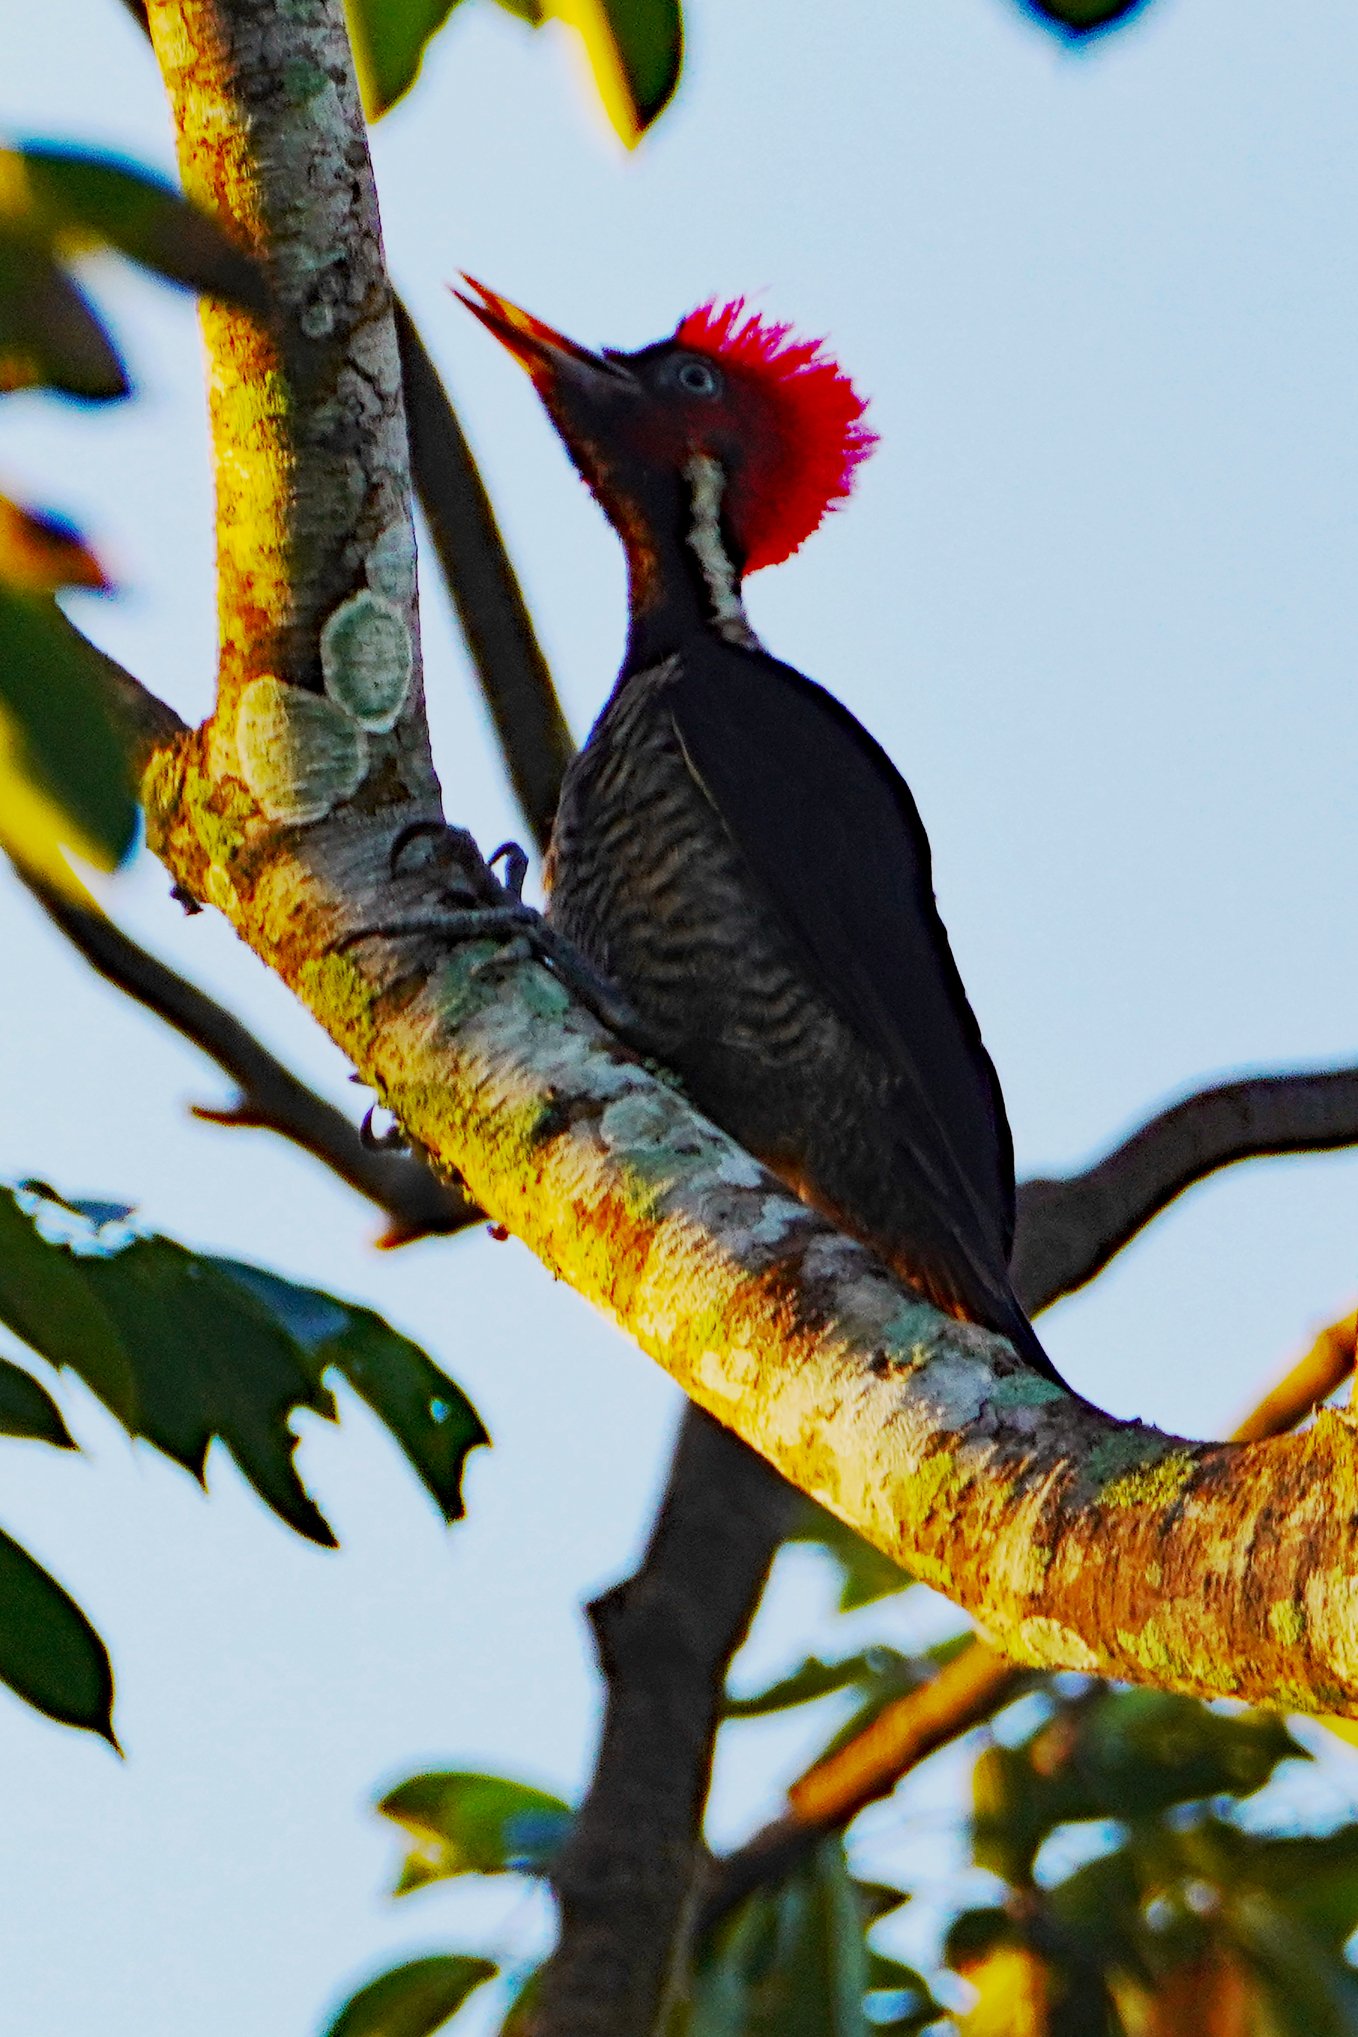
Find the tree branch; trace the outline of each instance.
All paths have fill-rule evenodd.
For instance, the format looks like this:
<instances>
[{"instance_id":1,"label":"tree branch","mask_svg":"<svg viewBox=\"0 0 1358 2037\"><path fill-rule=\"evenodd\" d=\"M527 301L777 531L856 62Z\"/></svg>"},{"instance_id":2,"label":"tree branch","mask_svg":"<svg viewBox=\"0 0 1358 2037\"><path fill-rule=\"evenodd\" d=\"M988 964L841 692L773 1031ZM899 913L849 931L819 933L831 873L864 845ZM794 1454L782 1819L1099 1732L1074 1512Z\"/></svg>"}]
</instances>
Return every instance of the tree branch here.
<instances>
[{"instance_id":1,"label":"tree branch","mask_svg":"<svg viewBox=\"0 0 1358 2037\"><path fill-rule=\"evenodd\" d=\"M978 1638L926 1683L890 1703L851 1741L816 1763L788 1790L788 1811L764 1827L738 1850L713 1863L704 1881L694 1935L702 1935L754 1888L782 1878L829 1832L844 1829L865 1806L890 1794L904 1776L932 1752L981 1724L1020 1694L1031 1677ZM1351 1314L1322 1330L1306 1353L1235 1430L1233 1441L1246 1442L1284 1434L1308 1417L1354 1372L1356 1315Z\"/></svg>"},{"instance_id":2,"label":"tree branch","mask_svg":"<svg viewBox=\"0 0 1358 2037\"><path fill-rule=\"evenodd\" d=\"M552 1877L563 1913L558 1950L545 1967L532 2015L533 2033L645 2032L655 2026L682 1953L726 1665L744 1638L774 1551L793 1523L799 1497L729 1432L698 1410L686 1411L669 1484L643 1563L634 1577L593 1602L589 1610L609 1691L595 1779Z\"/></svg>"},{"instance_id":3,"label":"tree branch","mask_svg":"<svg viewBox=\"0 0 1358 2037\"><path fill-rule=\"evenodd\" d=\"M548 847L563 775L574 753L574 744L475 459L435 367L407 310L398 299L395 306L415 485L450 596L453 600L517 799L541 853Z\"/></svg>"},{"instance_id":4,"label":"tree branch","mask_svg":"<svg viewBox=\"0 0 1358 2037\"><path fill-rule=\"evenodd\" d=\"M567 1907L550 1973L606 1970L613 1978L611 2030L622 2036L653 2024L665 1971L653 1939L663 1920L654 1894L642 1928L627 1894L627 1875L650 1831L670 1834L664 1853L672 1875L666 1914L671 1943L706 1929L755 1885L784 1875L828 1830L842 1826L930 1751L996 1711L1023 1687L1026 1675L980 1642L932 1684L901 1697L824 1767L815 1767L790 1793L790 1811L700 1880L699 1912L693 1922L673 1831L686 1809L690 1811L689 1857L697 1858L712 1745L673 1730L666 1696L651 1689L647 1661L620 1656L606 1665L610 1709L592 1784L574 1826L601 1888L613 1885L617 1895L606 1930L597 1911L577 1930L576 1913ZM1273 1152L1290 1133L1304 1146L1316 1143L1316 1080L1327 1138L1343 1144L1344 1109L1352 1110L1348 1139L1358 1138L1358 1078L1287 1075L1200 1092L1161 1115L1091 1172L1102 1186L1087 1224L1080 1220L1086 1176L1021 1185L1019 1239L1033 1313L1093 1275L1138 1229L1202 1173L1248 1155L1222 1142L1223 1098L1265 1096ZM1284 1432L1326 1397L1352 1363L1352 1324L1331 1329L1234 1440ZM673 1561L674 1542L653 1541L628 1589L663 1595L692 1629L700 1626L713 1602L711 1572L686 1572ZM782 1534L774 1508L745 1514L733 1506L718 1557L749 1582L751 1618ZM721 1495L711 1470L698 1488L681 1443L663 1501L668 1513L717 1513ZM709 1653L713 1687L692 1702L714 1737L730 1654L720 1652L726 1617L713 1609ZM575 1996L564 1987L559 1998L550 1989L540 2006L536 2037L567 2037ZM770 1501L786 1489L773 1472L763 1474ZM650 2022L637 2008L647 1983L652 1987ZM1245 1121L1257 1137L1262 1119L1257 1106ZM642 1797L640 1778L649 1778L651 1795Z\"/></svg>"},{"instance_id":5,"label":"tree branch","mask_svg":"<svg viewBox=\"0 0 1358 2037\"><path fill-rule=\"evenodd\" d=\"M1002 1340L941 1317L803 1206L626 1054L535 963L407 936L377 943L363 929L446 910L446 865L390 875L390 848L401 827L436 810L417 686L404 687L400 637L356 582L397 610L413 653L414 612L400 578L404 467L369 173L336 0L153 0L152 23L175 103L186 182L238 200L253 239L271 256L281 314L271 341L210 319L222 561L223 685L214 724L153 767L147 783L151 838L184 885L214 903L296 991L425 1146L464 1175L478 1200L659 1359L697 1401L868 1537L965 1605L1019 1659L1323 1709L1358 1708L1358 1652L1352 1638L1358 1447L1341 1417L1283 1443L1199 1447L1107 1420L1026 1373ZM475 897L495 896L469 851L462 878Z\"/></svg>"},{"instance_id":6,"label":"tree branch","mask_svg":"<svg viewBox=\"0 0 1358 2037\"><path fill-rule=\"evenodd\" d=\"M229 1012L137 944L104 915L78 904L17 861L14 873L48 917L100 976L163 1020L208 1055L239 1086L239 1101L225 1110L194 1106L195 1114L211 1122L271 1130L310 1153L391 1218L378 1244L389 1248L426 1235L454 1233L482 1219L482 1214L458 1188L440 1182L417 1157L368 1147L344 1114L308 1088Z\"/></svg>"},{"instance_id":7,"label":"tree branch","mask_svg":"<svg viewBox=\"0 0 1358 2037\"><path fill-rule=\"evenodd\" d=\"M1358 1144L1358 1067L1341 1070L1253 1077L1201 1089L1162 1111L1092 1167L1066 1179L1032 1179L1020 1185L1013 1267L1016 1291L1032 1316L1093 1279L1138 1232L1186 1189L1224 1167L1252 1158L1338 1149Z\"/></svg>"}]
</instances>

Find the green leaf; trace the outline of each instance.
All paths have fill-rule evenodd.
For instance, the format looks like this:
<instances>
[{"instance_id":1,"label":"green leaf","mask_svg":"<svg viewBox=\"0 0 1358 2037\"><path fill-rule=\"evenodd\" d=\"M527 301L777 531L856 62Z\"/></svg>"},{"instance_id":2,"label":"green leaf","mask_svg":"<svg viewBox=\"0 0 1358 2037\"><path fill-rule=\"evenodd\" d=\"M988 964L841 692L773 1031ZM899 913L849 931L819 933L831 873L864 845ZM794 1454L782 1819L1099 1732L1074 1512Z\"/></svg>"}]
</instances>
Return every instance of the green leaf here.
<instances>
[{"instance_id":1,"label":"green leaf","mask_svg":"<svg viewBox=\"0 0 1358 2037\"><path fill-rule=\"evenodd\" d=\"M439 1771L415 1775L386 1794L377 1805L378 1811L402 1828L415 1842L406 1857L394 1892L399 1895L433 1881L469 1873L545 1872L558 1852L572 1815L569 1805L554 1795L507 1778L469 1772Z\"/></svg>"},{"instance_id":2,"label":"green leaf","mask_svg":"<svg viewBox=\"0 0 1358 2037\"><path fill-rule=\"evenodd\" d=\"M427 46L447 20L458 0L346 0L346 11L365 112L371 121L381 117L409 91L418 77Z\"/></svg>"},{"instance_id":3,"label":"green leaf","mask_svg":"<svg viewBox=\"0 0 1358 2037\"><path fill-rule=\"evenodd\" d=\"M82 1611L56 1581L10 1537L0 1529L0 1678L30 1704L56 1721L96 1732L116 1746L111 1717L113 1690L112 1671L104 1645Z\"/></svg>"},{"instance_id":4,"label":"green leaf","mask_svg":"<svg viewBox=\"0 0 1358 2037\"><path fill-rule=\"evenodd\" d=\"M120 1238L60 1215L68 1239L43 1234L34 1219L57 1214L51 1202L26 1212L14 1191L0 1193L0 1319L50 1362L74 1369L132 1434L145 1438L201 1480L211 1439L221 1438L258 1494L299 1533L327 1546L335 1539L297 1477L291 1414L301 1407L333 1419L334 1402L321 1377L330 1364L364 1373L370 1395L449 1518L458 1508L461 1459L484 1432L459 1391L417 1349L372 1313L232 1261L194 1253L161 1236ZM410 1398L432 1380L450 1414L442 1423L426 1410L423 1425ZM451 1451L442 1440L447 1427L463 1440Z\"/></svg>"},{"instance_id":5,"label":"green leaf","mask_svg":"<svg viewBox=\"0 0 1358 2037\"><path fill-rule=\"evenodd\" d=\"M58 1448L72 1449L76 1447L57 1406L45 1389L31 1374L0 1357L0 1434L46 1442Z\"/></svg>"},{"instance_id":6,"label":"green leaf","mask_svg":"<svg viewBox=\"0 0 1358 2037\"><path fill-rule=\"evenodd\" d=\"M775 1888L757 1890L737 1909L698 1956L692 1980L690 2000L675 2037L869 2037L864 2001L871 1979L861 1911L840 1838L823 1840L809 1861Z\"/></svg>"},{"instance_id":7,"label":"green leaf","mask_svg":"<svg viewBox=\"0 0 1358 2037\"><path fill-rule=\"evenodd\" d=\"M1026 8L1047 26L1073 41L1082 40L1132 18L1146 4L1146 0L1019 0Z\"/></svg>"},{"instance_id":8,"label":"green leaf","mask_svg":"<svg viewBox=\"0 0 1358 2037\"><path fill-rule=\"evenodd\" d=\"M122 360L82 291L69 279L40 243L9 225L0 206L0 393L40 386L53 388L72 397L92 402L118 400L131 392Z\"/></svg>"},{"instance_id":9,"label":"green leaf","mask_svg":"<svg viewBox=\"0 0 1358 2037\"><path fill-rule=\"evenodd\" d=\"M319 1372L334 1365L383 1422L449 1523L463 1516L462 1474L469 1451L490 1441L475 1409L454 1382L416 1345L372 1311L296 1285L259 1268L220 1258L213 1263L262 1301L311 1357Z\"/></svg>"},{"instance_id":10,"label":"green leaf","mask_svg":"<svg viewBox=\"0 0 1358 2037\"><path fill-rule=\"evenodd\" d=\"M1061 1707L1018 1747L993 1746L982 1753L973 1772L974 1805L973 1858L1018 1886L1027 1882L1037 1853L1047 1836L1062 1823L1109 1819L1136 1824L1177 1805L1224 1795L1246 1797L1266 1783L1281 1760L1307 1757L1278 1715L1263 1712L1220 1714L1192 1699L1148 1689L1120 1690L1101 1687L1078 1701Z\"/></svg>"},{"instance_id":11,"label":"green leaf","mask_svg":"<svg viewBox=\"0 0 1358 2037\"><path fill-rule=\"evenodd\" d=\"M11 152L0 152L0 189L11 196L10 212L34 238L59 251L70 245L104 244L165 278L195 291L263 313L269 306L262 270L215 219L162 179L127 160L103 153L36 144Z\"/></svg>"},{"instance_id":12,"label":"green leaf","mask_svg":"<svg viewBox=\"0 0 1358 2037\"><path fill-rule=\"evenodd\" d=\"M458 1954L443 1954L415 1960L379 1975L350 1998L327 2027L323 2037L430 2037L459 2009L474 1989L496 1975L498 1967L486 1959Z\"/></svg>"},{"instance_id":13,"label":"green leaf","mask_svg":"<svg viewBox=\"0 0 1358 2037\"><path fill-rule=\"evenodd\" d=\"M834 1560L842 1575L839 1611L846 1612L906 1589L914 1582L908 1573L817 1503L806 1499L801 1517L788 1539L793 1542L817 1544Z\"/></svg>"},{"instance_id":14,"label":"green leaf","mask_svg":"<svg viewBox=\"0 0 1358 2037\"><path fill-rule=\"evenodd\" d=\"M0 840L19 858L67 889L82 891L60 853L68 846L102 868L114 868L135 840L137 814L127 757L107 713L97 653L46 596L13 591L0 584Z\"/></svg>"},{"instance_id":15,"label":"green leaf","mask_svg":"<svg viewBox=\"0 0 1358 2037\"><path fill-rule=\"evenodd\" d=\"M893 1671L902 1686L925 1680L927 1667L884 1645L876 1645L833 1663L814 1657L807 1658L795 1671L760 1690L744 1696L726 1696L723 1709L725 1718L755 1718L818 1700L834 1692L873 1684Z\"/></svg>"},{"instance_id":16,"label":"green leaf","mask_svg":"<svg viewBox=\"0 0 1358 2037\"><path fill-rule=\"evenodd\" d=\"M679 81L683 58L683 30L680 0L557 0L553 12L571 24L581 36L604 110L625 147L634 147L671 99Z\"/></svg>"}]
</instances>

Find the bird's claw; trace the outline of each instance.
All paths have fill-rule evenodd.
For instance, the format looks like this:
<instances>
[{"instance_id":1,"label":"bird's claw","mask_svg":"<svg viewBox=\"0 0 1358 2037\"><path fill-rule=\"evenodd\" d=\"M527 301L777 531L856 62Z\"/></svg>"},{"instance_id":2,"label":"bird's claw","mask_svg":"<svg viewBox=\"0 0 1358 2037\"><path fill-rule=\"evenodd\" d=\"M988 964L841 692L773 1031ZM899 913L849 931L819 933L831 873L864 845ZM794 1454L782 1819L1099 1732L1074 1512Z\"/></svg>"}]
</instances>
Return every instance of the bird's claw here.
<instances>
[{"instance_id":1,"label":"bird's claw","mask_svg":"<svg viewBox=\"0 0 1358 2037\"><path fill-rule=\"evenodd\" d=\"M427 839L439 845L433 856L462 865L481 863L499 897L488 903L473 879L458 868L443 893L448 909L436 915L368 925L342 936L334 945L337 952L370 938L401 939L428 936L450 945L489 939L501 943L498 951L473 963L473 974L495 973L520 960L540 960L609 1029L642 1054L655 1054L660 1044L648 1033L628 999L534 909L523 902L522 890L529 863L522 846L507 840L482 862L474 840L466 831L439 821L419 820L401 828L390 846L388 861L392 877L399 877L410 844ZM493 877L494 865L505 863L504 882Z\"/></svg>"},{"instance_id":2,"label":"bird's claw","mask_svg":"<svg viewBox=\"0 0 1358 2037\"><path fill-rule=\"evenodd\" d=\"M409 1150L409 1142L397 1122L380 1132L375 1129L374 1118L380 1106L373 1103L364 1115L359 1132L360 1143L369 1151L380 1152L404 1152Z\"/></svg>"}]
</instances>

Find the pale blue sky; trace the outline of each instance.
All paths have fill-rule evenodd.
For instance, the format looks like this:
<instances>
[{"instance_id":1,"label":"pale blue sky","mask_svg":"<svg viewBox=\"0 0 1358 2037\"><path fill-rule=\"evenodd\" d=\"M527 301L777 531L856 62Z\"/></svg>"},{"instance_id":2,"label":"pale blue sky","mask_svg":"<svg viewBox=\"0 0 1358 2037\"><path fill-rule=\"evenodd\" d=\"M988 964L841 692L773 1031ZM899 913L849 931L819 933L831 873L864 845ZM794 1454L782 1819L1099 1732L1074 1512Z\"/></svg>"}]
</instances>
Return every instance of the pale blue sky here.
<instances>
[{"instance_id":1,"label":"pale blue sky","mask_svg":"<svg viewBox=\"0 0 1358 2037\"><path fill-rule=\"evenodd\" d=\"M640 155L625 160L589 110L564 41L465 0L412 100L378 132L376 151L391 264L454 388L486 470L578 731L610 684L624 626L619 556L519 374L442 290L463 266L589 342L645 343L705 293L744 291L832 342L872 402L881 442L852 504L790 564L751 583L750 609L772 648L840 692L907 772L934 840L940 902L1006 1090L1023 1172L1073 1166L1175 1090L1225 1070L1354 1058L1355 608L1358 20L1343 0L1156 0L1133 29L1071 54L1003 0L692 0L690 68L678 104ZM179 1472L128 1443L78 1389L62 1393L88 1456L0 1445L0 1517L71 1586L113 1646L126 1765L0 1696L0 2032L34 2037L309 2037L334 1992L397 1951L529 1943L535 1918L515 1891L384 1902L393 1848L365 1809L374 1787L428 1761L515 1771L570 1794L586 1773L596 1704L577 1601L626 1567L649 1511L676 1405L667 1381L514 1246L475 1238L376 1257L366 1210L276 1142L193 1124L183 1106L223 1088L192 1052L94 983L8 883L0 888L7 989L0 1170L138 1203L148 1224L361 1297L422 1339L472 1392L497 1441L471 1468L469 1520L448 1536L366 1415L307 1438L304 1465L345 1546L325 1556L279 1529L219 1460L207 1502ZM1065 1374L1102 1404L1194 1433L1219 1433L1316 1326L1353 1302L1358 1160L1256 1165L1197 1193L1086 1295L1047 1317L1043 1333ZM212 664L210 509L193 311L163 288L103 264L92 277L143 388L137 403L95 415L26 396L0 409L0 483L78 517L127 588L81 620L187 714L206 708ZM168 131L155 71L115 0L3 1L0 128L111 144L168 165ZM229 1001L321 1086L352 1105L339 1058L210 914L185 923L145 859L109 893L126 924ZM425 585L430 704L450 810L490 843L516 825L435 586ZM717 1825L734 1832L770 1805L815 1720L723 1755ZM825 1578L805 1558L789 1566L761 1652L772 1663L823 1637ZM947 1774L916 1792L930 1812L892 1856L945 1894ZM1354 1785L1339 1755L1307 1799L1338 1816Z\"/></svg>"}]
</instances>

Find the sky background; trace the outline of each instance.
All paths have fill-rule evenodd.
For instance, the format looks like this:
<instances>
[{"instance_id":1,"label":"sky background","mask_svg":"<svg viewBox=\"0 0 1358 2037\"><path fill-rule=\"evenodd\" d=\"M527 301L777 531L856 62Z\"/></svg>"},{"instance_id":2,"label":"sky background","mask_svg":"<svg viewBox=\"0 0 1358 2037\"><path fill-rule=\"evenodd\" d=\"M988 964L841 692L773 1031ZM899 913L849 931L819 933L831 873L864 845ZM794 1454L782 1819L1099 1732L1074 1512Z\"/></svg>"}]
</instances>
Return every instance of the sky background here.
<instances>
[{"instance_id":1,"label":"sky background","mask_svg":"<svg viewBox=\"0 0 1358 2037\"><path fill-rule=\"evenodd\" d=\"M624 632L621 557L519 372L443 289L464 266L590 344L642 345L707 293L741 293L831 341L864 392L881 442L850 505L792 562L750 584L751 617L772 649L833 688L882 740L910 780L933 840L940 905L1007 1095L1021 1174L1077 1167L1177 1091L1221 1073L1355 1058L1355 626L1358 14L1343 0L1156 0L1132 27L1074 54L1003 0L690 0L690 59L678 102L637 156L625 158L593 109L565 31L530 33L484 0L463 0L411 99L374 136L389 257L474 438L575 729L583 734L611 684ZM218 1451L209 1494L121 1433L77 1385L60 1388L82 1455L0 1443L0 1520L75 1592L113 1649L125 1762L0 1695L0 2034L309 2037L344 1990L388 1959L452 1945L523 1952L542 1940L543 1911L516 1886L385 1899L398 1848L369 1811L375 1790L424 1765L492 1768L575 1795L588 1772L598 1702L578 1602L630 1567L656 1495L677 1410L669 1382L518 1247L478 1235L376 1256L373 1213L277 1140L195 1124L184 1107L225 1087L192 1050L96 982L11 883L1 881L0 1173L136 1203L145 1224L364 1300L423 1342L471 1393L496 1442L471 1463L467 1521L447 1533L375 1423L349 1398L340 1428L308 1425L302 1466L344 1546L319 1553L268 1517ZM1317 1327L1354 1303L1358 1158L1253 1164L1197 1191L1042 1328L1056 1364L1092 1400L1196 1436L1221 1434ZM0 409L0 485L78 519L126 590L78 611L82 624L189 717L208 709L213 665L211 510L196 323L188 300L109 262L89 274L141 386L135 403L95 413L24 395ZM169 169L170 135L156 70L116 0L0 0L0 132L107 144ZM184 921L148 857L105 889L116 915L357 1115L341 1057L211 913ZM424 576L429 709L450 811L489 845L519 828L437 585ZM957 1760L866 1821L864 1856L920 1883L915 1949L961 1884L947 1827ZM731 1839L768 1811L830 1713L733 1731L721 1754L713 1829ZM806 1552L784 1559L748 1671L776 1668L827 1638L828 1570ZM1326 1820L1353 1812L1358 1761L1338 1749L1286 1801ZM911 1603L873 1617L893 1638L942 1615Z\"/></svg>"}]
</instances>

